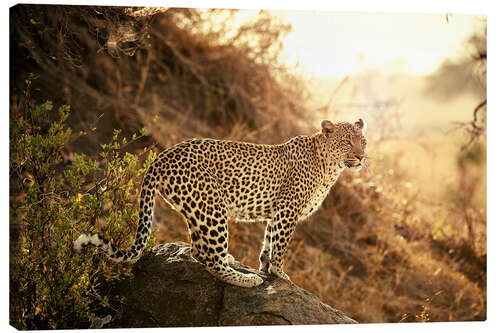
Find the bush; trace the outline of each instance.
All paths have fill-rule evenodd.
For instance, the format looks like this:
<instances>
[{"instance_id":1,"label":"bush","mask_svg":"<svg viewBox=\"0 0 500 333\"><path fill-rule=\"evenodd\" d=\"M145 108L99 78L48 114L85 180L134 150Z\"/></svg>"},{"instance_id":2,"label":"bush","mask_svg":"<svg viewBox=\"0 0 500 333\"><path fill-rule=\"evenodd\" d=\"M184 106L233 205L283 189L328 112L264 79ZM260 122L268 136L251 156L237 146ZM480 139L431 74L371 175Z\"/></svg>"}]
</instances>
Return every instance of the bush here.
<instances>
[{"instance_id":1,"label":"bush","mask_svg":"<svg viewBox=\"0 0 500 333\"><path fill-rule=\"evenodd\" d=\"M120 131L116 131L110 143L101 145L101 153L97 159L81 154L67 155L64 150L69 141L86 133L82 132L75 136L65 124L70 112L70 107L66 105L59 107L56 115L51 101L38 105L32 105L30 93L34 75L26 79L25 105L12 105L10 113L10 217L13 231L11 239L10 288L11 296L10 313L10 323L18 329L38 329L88 327L95 318L94 314L99 308L108 307L108 300L100 295L99 289L100 281L128 271L127 266L108 266L108 260L98 257L73 255L72 243L81 232L94 230L101 223L105 223L104 236L119 246L130 242L138 221L138 213L132 199L137 195L137 181L156 155L151 150L144 164L139 164L139 156L119 151L128 143L126 138L119 139ZM137 140L141 135L134 134L131 140Z\"/></svg>"}]
</instances>

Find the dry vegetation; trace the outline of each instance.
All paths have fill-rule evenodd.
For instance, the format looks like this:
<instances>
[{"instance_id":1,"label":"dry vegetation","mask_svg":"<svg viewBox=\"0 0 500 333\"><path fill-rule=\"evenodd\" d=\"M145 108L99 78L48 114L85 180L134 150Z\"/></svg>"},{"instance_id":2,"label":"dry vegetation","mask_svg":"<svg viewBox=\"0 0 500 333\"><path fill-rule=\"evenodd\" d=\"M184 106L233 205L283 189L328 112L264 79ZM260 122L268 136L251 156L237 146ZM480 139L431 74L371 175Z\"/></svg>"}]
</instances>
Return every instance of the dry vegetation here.
<instances>
[{"instance_id":1,"label":"dry vegetation","mask_svg":"<svg viewBox=\"0 0 500 333\"><path fill-rule=\"evenodd\" d=\"M234 11L201 11L193 9L133 9L93 7L20 5L11 9L11 106L22 104L25 77L32 72L39 76L33 98L72 105L69 121L74 133L84 130L88 135L73 135L64 155L64 163L74 163L74 153L98 154L99 145L110 140L116 127L126 136L145 126L149 134L127 146L128 152L139 153L145 145L157 151L190 137L228 138L263 143L278 143L294 135L310 133L317 126L307 121L314 116L306 107L307 91L300 78L291 75L279 63L280 37L291 28L262 11L255 20L233 29ZM485 166L485 143L480 141L461 152L457 148L456 163L450 173L457 174L456 181L442 184L444 191L431 197L406 171L398 156L383 147L383 135L392 123L383 122L369 128L375 143L369 145L370 167L358 174L345 172L316 215L297 228L284 266L294 283L318 295L322 300L361 322L457 321L486 319L486 228L485 193L478 183L484 182ZM258 224L230 224L230 251L243 263L256 267L265 226ZM186 228L181 218L158 199L155 224L159 228L156 238L158 242L188 240ZM17 245L16 221L11 220L11 242ZM14 180L11 184L11 195L19 191ZM11 254L17 250L11 243Z\"/></svg>"}]
</instances>

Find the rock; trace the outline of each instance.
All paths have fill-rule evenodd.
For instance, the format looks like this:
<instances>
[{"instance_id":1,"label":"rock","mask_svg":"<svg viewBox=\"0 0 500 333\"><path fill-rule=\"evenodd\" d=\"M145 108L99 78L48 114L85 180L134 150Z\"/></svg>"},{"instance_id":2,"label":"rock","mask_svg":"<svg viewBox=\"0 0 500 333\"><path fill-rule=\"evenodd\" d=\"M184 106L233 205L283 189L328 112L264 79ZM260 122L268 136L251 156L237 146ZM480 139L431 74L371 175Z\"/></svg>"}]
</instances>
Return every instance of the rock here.
<instances>
[{"instance_id":1,"label":"rock","mask_svg":"<svg viewBox=\"0 0 500 333\"><path fill-rule=\"evenodd\" d=\"M263 284L254 288L245 288L229 285L217 279L205 270L203 266L190 256L190 245L182 242L158 245L145 254L133 265L133 277L118 282L111 288L109 297L112 303L118 310L111 322L103 327L109 328L182 327L256 325L305 324L324 324L357 323L343 313L321 302L317 296L288 282L242 265L236 261L233 267L240 271L257 273L265 279Z\"/></svg>"}]
</instances>

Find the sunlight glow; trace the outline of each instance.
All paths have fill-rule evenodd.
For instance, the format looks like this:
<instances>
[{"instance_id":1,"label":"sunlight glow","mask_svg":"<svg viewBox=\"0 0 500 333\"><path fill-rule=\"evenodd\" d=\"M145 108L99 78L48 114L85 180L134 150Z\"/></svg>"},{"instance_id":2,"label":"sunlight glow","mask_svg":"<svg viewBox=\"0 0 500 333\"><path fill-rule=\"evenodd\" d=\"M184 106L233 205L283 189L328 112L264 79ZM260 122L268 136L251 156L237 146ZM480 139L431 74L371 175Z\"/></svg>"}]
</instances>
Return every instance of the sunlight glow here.
<instances>
[{"instance_id":1,"label":"sunlight glow","mask_svg":"<svg viewBox=\"0 0 500 333\"><path fill-rule=\"evenodd\" d=\"M434 71L445 58L454 57L463 53L463 41L473 31L478 18L470 15L450 15L447 23L446 14L345 13L293 11L275 11L272 13L293 25L293 32L284 40L286 61L290 64L299 63L304 73L316 76L342 76L375 67L383 73L404 73L416 75L423 75Z\"/></svg>"}]
</instances>

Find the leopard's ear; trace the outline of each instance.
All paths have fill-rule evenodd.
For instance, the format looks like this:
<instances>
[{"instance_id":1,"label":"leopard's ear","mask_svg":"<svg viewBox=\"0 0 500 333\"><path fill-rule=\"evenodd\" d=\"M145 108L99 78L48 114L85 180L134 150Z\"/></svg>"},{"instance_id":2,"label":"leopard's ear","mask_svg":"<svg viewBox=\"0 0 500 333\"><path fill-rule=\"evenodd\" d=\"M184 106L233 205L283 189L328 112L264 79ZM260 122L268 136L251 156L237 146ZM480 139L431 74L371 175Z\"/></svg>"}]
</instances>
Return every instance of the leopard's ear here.
<instances>
[{"instance_id":1,"label":"leopard's ear","mask_svg":"<svg viewBox=\"0 0 500 333\"><path fill-rule=\"evenodd\" d=\"M366 122L361 118L359 118L358 121L357 121L354 123L356 127L359 127L357 128L361 129L363 135L365 135L366 131Z\"/></svg>"},{"instance_id":2,"label":"leopard's ear","mask_svg":"<svg viewBox=\"0 0 500 333\"><path fill-rule=\"evenodd\" d=\"M321 122L322 132L324 134L332 133L334 129L334 127L333 123L328 120L324 120Z\"/></svg>"}]
</instances>

